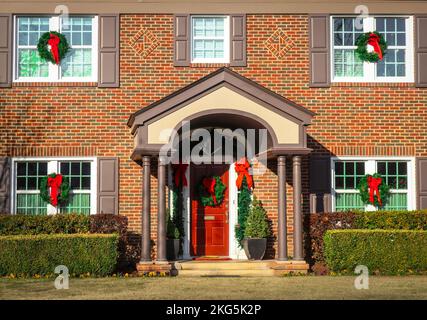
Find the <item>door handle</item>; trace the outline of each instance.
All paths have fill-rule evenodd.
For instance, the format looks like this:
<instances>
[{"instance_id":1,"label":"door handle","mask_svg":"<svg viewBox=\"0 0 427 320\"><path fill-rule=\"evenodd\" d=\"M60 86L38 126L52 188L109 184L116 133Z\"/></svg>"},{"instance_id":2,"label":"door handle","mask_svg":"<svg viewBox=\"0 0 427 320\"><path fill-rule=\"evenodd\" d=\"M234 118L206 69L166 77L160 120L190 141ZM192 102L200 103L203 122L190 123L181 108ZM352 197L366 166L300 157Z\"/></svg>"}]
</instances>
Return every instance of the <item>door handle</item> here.
<instances>
[{"instance_id":1,"label":"door handle","mask_svg":"<svg viewBox=\"0 0 427 320\"><path fill-rule=\"evenodd\" d=\"M227 223L228 225L229 219L229 215L228 210L226 210L225 217L225 223Z\"/></svg>"}]
</instances>

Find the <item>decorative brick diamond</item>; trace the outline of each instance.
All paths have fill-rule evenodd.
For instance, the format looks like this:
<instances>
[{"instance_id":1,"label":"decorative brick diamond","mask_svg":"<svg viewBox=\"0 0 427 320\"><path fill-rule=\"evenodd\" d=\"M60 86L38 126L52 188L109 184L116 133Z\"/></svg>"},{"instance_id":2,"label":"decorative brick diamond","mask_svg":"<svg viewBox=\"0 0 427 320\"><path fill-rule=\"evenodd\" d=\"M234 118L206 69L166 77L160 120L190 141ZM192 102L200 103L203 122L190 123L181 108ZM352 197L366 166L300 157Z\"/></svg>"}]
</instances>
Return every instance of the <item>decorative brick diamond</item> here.
<instances>
[{"instance_id":1,"label":"decorative brick diamond","mask_svg":"<svg viewBox=\"0 0 427 320\"><path fill-rule=\"evenodd\" d=\"M274 32L264 43L266 47L275 57L279 59L284 57L289 50L294 46L294 43L290 37L284 32L282 28L277 28Z\"/></svg>"},{"instance_id":2,"label":"decorative brick diamond","mask_svg":"<svg viewBox=\"0 0 427 320\"><path fill-rule=\"evenodd\" d=\"M136 53L143 56L143 58L146 58L150 53L154 51L157 46L159 45L159 41L157 37L149 30L146 28L144 28L139 31L132 37L130 45L134 49Z\"/></svg>"}]
</instances>

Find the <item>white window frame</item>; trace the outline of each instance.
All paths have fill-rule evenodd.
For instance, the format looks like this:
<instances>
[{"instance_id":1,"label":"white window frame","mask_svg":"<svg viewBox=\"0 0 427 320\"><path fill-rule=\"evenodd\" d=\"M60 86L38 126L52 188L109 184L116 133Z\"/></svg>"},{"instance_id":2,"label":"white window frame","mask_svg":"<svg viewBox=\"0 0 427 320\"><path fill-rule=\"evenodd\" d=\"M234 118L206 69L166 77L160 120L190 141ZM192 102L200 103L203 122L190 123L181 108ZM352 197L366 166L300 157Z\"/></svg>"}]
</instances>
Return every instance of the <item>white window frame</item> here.
<instances>
[{"instance_id":1,"label":"white window frame","mask_svg":"<svg viewBox=\"0 0 427 320\"><path fill-rule=\"evenodd\" d=\"M191 15L190 20L190 47L191 63L230 63L230 17L226 15ZM193 43L194 38L193 35L194 34L193 29L193 24L194 18L224 18L224 37L218 38L216 39L224 39L224 58L193 58L193 52L194 48ZM203 37L197 37L197 39L203 39ZM214 37L208 37L205 39L211 39Z\"/></svg>"},{"instance_id":2,"label":"white window frame","mask_svg":"<svg viewBox=\"0 0 427 320\"><path fill-rule=\"evenodd\" d=\"M40 17L49 17L49 27L50 31L56 31L61 32L60 28L61 24L61 17L56 15L23 15L14 15L13 26L14 24L13 43L13 82L19 83L24 82L97 82L98 76L98 15L88 15L93 17L92 20L92 73L91 77L61 77L61 66L48 62L49 68L49 77L18 77L18 45L17 41L18 35L18 28L17 21L19 17L25 17L29 16ZM75 15L77 17L84 16L86 15ZM78 46L80 49L82 46Z\"/></svg>"},{"instance_id":3,"label":"white window frame","mask_svg":"<svg viewBox=\"0 0 427 320\"><path fill-rule=\"evenodd\" d=\"M12 179L11 180L11 202L12 214L16 214L16 195L20 193L15 188L17 162L29 162L34 161L43 162L47 162L47 174L56 173L60 172L60 162L65 162L74 161L78 162L83 161L91 162L91 185L90 190L84 190L77 193L90 193L90 200L91 205L90 212L91 215L97 213L97 157L18 157L12 158L11 175ZM47 214L52 215L60 213L60 209L49 204L47 204ZM27 192L24 193L38 193L37 191Z\"/></svg>"},{"instance_id":4,"label":"white window frame","mask_svg":"<svg viewBox=\"0 0 427 320\"><path fill-rule=\"evenodd\" d=\"M340 161L361 161L365 162L365 174L372 174L376 173L376 161L407 161L407 189L402 189L398 190L394 189L390 190L390 193L407 193L407 210L416 210L416 190L415 183L416 179L415 164L415 157L364 157L342 156L339 157L331 157L330 163L331 169L331 185L332 207L332 212L336 211L336 193L358 193L359 190L335 189L335 162ZM365 205L365 211L377 211L376 207L372 205Z\"/></svg>"},{"instance_id":5,"label":"white window frame","mask_svg":"<svg viewBox=\"0 0 427 320\"><path fill-rule=\"evenodd\" d=\"M332 82L356 82L379 83L387 82L388 83L403 83L407 82L409 83L414 82L414 39L413 16L405 15L374 15L363 18L363 33L375 31L375 18L379 18L383 17L388 18L406 18L405 22L406 36L405 68L406 76L404 77L379 77L376 75L377 69L377 64L365 62L363 67L364 75L363 77L339 77L335 76L334 63L334 48L341 46L334 46L334 29L333 18L357 18L353 15L335 15L330 17L330 63L331 67L330 69ZM396 46L389 46L390 50Z\"/></svg>"}]
</instances>

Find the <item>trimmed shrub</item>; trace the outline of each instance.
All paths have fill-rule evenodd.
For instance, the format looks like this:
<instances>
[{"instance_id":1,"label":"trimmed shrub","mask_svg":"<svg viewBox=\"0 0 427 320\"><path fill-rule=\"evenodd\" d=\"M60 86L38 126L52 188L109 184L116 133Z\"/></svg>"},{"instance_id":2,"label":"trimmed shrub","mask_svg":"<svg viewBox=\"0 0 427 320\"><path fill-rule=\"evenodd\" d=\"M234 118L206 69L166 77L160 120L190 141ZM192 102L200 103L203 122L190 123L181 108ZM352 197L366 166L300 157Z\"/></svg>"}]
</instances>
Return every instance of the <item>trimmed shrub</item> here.
<instances>
[{"instance_id":1,"label":"trimmed shrub","mask_svg":"<svg viewBox=\"0 0 427 320\"><path fill-rule=\"evenodd\" d=\"M127 217L118 215L108 214L85 215L73 214L41 215L20 215L0 214L0 235L26 235L49 234L101 233L116 233L123 237L127 234Z\"/></svg>"},{"instance_id":2,"label":"trimmed shrub","mask_svg":"<svg viewBox=\"0 0 427 320\"><path fill-rule=\"evenodd\" d=\"M266 238L270 235L270 231L269 226L267 213L260 200L257 200L255 196L250 208L250 210L246 222L245 234L245 238Z\"/></svg>"},{"instance_id":3,"label":"trimmed shrub","mask_svg":"<svg viewBox=\"0 0 427 320\"><path fill-rule=\"evenodd\" d=\"M421 230L377 230L333 230L327 231L324 237L325 251L325 261L330 271L344 273L353 273L356 265L366 265L371 274L401 274L427 271L427 231Z\"/></svg>"},{"instance_id":4,"label":"trimmed shrub","mask_svg":"<svg viewBox=\"0 0 427 320\"><path fill-rule=\"evenodd\" d=\"M319 213L307 215L304 218L304 230L305 228L304 237L305 235L304 244L307 262L311 265L324 262L323 245L323 237L327 230L342 229L350 229L354 227L355 213L351 212L336 212L332 213Z\"/></svg>"},{"instance_id":5,"label":"trimmed shrub","mask_svg":"<svg viewBox=\"0 0 427 320\"><path fill-rule=\"evenodd\" d=\"M355 228L360 229L392 229L415 230L427 230L427 210L420 210L416 211L384 211L364 212L360 212L356 214L355 224Z\"/></svg>"},{"instance_id":6,"label":"trimmed shrub","mask_svg":"<svg viewBox=\"0 0 427 320\"><path fill-rule=\"evenodd\" d=\"M112 234L53 234L49 235L30 235L0 236L0 276L12 274L21 276L42 275L52 275L56 266L60 265L64 265L69 269L69 273L77 275L89 273L93 275L104 276L110 274L114 271L117 261L118 254L117 249L118 239L118 235Z\"/></svg>"},{"instance_id":7,"label":"trimmed shrub","mask_svg":"<svg viewBox=\"0 0 427 320\"><path fill-rule=\"evenodd\" d=\"M64 215L60 214L56 215L20 215L0 214L0 235L26 235L49 234L64 234L85 233L89 233L90 223L90 216L71 214Z\"/></svg>"},{"instance_id":8,"label":"trimmed shrub","mask_svg":"<svg viewBox=\"0 0 427 320\"><path fill-rule=\"evenodd\" d=\"M392 229L415 230L427 230L427 210L418 210L416 211L381 211L367 212L357 211L309 214L304 217L305 243L306 258L311 265L324 262L323 245L323 239L324 235L327 230L345 229Z\"/></svg>"}]
</instances>

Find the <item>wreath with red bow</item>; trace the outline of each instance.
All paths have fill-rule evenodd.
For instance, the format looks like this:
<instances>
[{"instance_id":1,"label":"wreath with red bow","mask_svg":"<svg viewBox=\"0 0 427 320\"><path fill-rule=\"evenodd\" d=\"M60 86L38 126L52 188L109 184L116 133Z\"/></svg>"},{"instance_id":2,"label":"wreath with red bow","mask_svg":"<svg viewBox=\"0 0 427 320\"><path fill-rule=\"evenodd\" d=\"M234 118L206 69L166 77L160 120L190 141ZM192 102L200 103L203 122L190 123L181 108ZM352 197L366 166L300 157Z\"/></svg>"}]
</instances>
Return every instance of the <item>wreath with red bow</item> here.
<instances>
[{"instance_id":1,"label":"wreath with red bow","mask_svg":"<svg viewBox=\"0 0 427 320\"><path fill-rule=\"evenodd\" d=\"M356 45L357 47L356 52L359 57L362 61L373 62L377 62L383 59L383 57L386 53L387 48L387 44L384 38L379 32L373 31L374 32L369 32L361 34L356 41ZM371 52L368 51L368 45L373 46L373 51Z\"/></svg>"},{"instance_id":2,"label":"wreath with red bow","mask_svg":"<svg viewBox=\"0 0 427 320\"><path fill-rule=\"evenodd\" d=\"M219 176L213 176L211 177L207 177L203 178L198 188L200 201L203 206L209 206L213 207L221 204L224 198L224 194L226 187Z\"/></svg>"},{"instance_id":3,"label":"wreath with red bow","mask_svg":"<svg viewBox=\"0 0 427 320\"><path fill-rule=\"evenodd\" d=\"M65 204L69 199L70 186L67 179L63 179L63 176L60 174L53 173L46 176L41 179L39 189L41 198L48 203L54 206L58 206L58 204Z\"/></svg>"},{"instance_id":4,"label":"wreath with red bow","mask_svg":"<svg viewBox=\"0 0 427 320\"><path fill-rule=\"evenodd\" d=\"M364 204L369 204L373 205L377 207L383 207L387 202L390 195L390 187L385 183L381 175L377 173L371 175L366 175L359 180L358 188L360 193L361 199Z\"/></svg>"},{"instance_id":5,"label":"wreath with red bow","mask_svg":"<svg viewBox=\"0 0 427 320\"><path fill-rule=\"evenodd\" d=\"M61 60L65 57L70 48L70 47L65 36L60 33L54 31L50 31L44 33L39 39L37 46L38 52L40 57L44 60L49 61L54 64L59 64Z\"/></svg>"}]
</instances>

